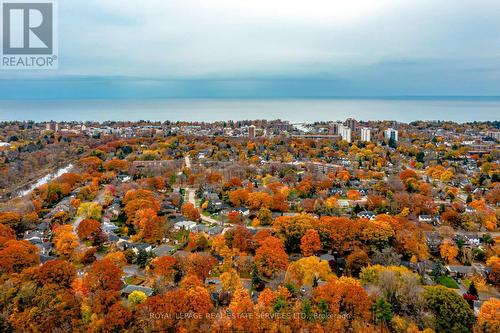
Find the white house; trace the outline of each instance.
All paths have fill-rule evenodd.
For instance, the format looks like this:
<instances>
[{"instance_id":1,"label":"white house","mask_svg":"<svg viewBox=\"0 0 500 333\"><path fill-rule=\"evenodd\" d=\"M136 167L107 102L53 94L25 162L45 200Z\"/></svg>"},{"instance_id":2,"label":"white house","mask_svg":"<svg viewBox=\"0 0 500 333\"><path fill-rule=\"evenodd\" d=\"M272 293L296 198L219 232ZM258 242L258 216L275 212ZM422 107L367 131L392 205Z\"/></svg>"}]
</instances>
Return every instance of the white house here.
<instances>
[{"instance_id":1,"label":"white house","mask_svg":"<svg viewBox=\"0 0 500 333\"><path fill-rule=\"evenodd\" d=\"M196 227L197 223L193 221L179 221L181 222L176 222L174 225L174 229L179 230L185 229L186 230L192 230Z\"/></svg>"}]
</instances>

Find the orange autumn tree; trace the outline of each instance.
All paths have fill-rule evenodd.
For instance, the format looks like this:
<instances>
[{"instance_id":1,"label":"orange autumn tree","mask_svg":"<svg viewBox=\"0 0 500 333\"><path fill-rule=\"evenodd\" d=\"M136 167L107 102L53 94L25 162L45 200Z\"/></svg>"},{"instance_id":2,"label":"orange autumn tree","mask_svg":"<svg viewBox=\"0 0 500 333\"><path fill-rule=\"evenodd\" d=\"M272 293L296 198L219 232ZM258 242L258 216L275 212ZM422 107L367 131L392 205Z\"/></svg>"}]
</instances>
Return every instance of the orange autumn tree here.
<instances>
[{"instance_id":1,"label":"orange autumn tree","mask_svg":"<svg viewBox=\"0 0 500 333\"><path fill-rule=\"evenodd\" d=\"M287 200L287 196L284 194L278 192L273 195L271 209L275 211L284 212L288 211L289 207Z\"/></svg>"},{"instance_id":2,"label":"orange autumn tree","mask_svg":"<svg viewBox=\"0 0 500 333\"><path fill-rule=\"evenodd\" d=\"M147 209L141 209L136 212L136 218L134 222L135 227L137 232L136 239L142 239L149 243L157 243L161 242L164 237L165 233L165 221L164 217L159 217L153 209L149 208Z\"/></svg>"},{"instance_id":3,"label":"orange autumn tree","mask_svg":"<svg viewBox=\"0 0 500 333\"><path fill-rule=\"evenodd\" d=\"M182 205L181 212L185 217L193 221L199 221L200 219L200 214L198 209L191 203L186 203Z\"/></svg>"},{"instance_id":4,"label":"orange autumn tree","mask_svg":"<svg viewBox=\"0 0 500 333\"><path fill-rule=\"evenodd\" d=\"M0 224L0 247L5 243L10 240L15 240L15 233L13 229L8 226L3 224Z\"/></svg>"},{"instance_id":5,"label":"orange autumn tree","mask_svg":"<svg viewBox=\"0 0 500 333\"><path fill-rule=\"evenodd\" d=\"M115 159L111 159L113 160L106 161L104 164L104 169L108 171L124 172L128 170L129 166L128 162L125 160Z\"/></svg>"},{"instance_id":6,"label":"orange autumn tree","mask_svg":"<svg viewBox=\"0 0 500 333\"><path fill-rule=\"evenodd\" d=\"M280 239L273 236L269 236L262 240L259 247L256 251L255 257L254 257L257 268L261 274L267 277L271 277L278 272L282 270L285 270L288 264L288 256L285 251L283 243Z\"/></svg>"},{"instance_id":7,"label":"orange autumn tree","mask_svg":"<svg viewBox=\"0 0 500 333\"><path fill-rule=\"evenodd\" d=\"M237 189L229 192L228 197L229 195L229 200L232 205L236 207L240 206L246 203L247 199L248 201L249 194L248 190L244 189Z\"/></svg>"},{"instance_id":8,"label":"orange autumn tree","mask_svg":"<svg viewBox=\"0 0 500 333\"><path fill-rule=\"evenodd\" d=\"M191 274L196 276L203 280L208 277L209 273L216 264L217 260L211 255L207 253L201 252L203 253L191 253L185 258L178 258L181 269L185 275Z\"/></svg>"},{"instance_id":9,"label":"orange autumn tree","mask_svg":"<svg viewBox=\"0 0 500 333\"><path fill-rule=\"evenodd\" d=\"M400 179L405 183L407 182L407 180L412 178L416 180L417 179L418 179L416 172L410 169L406 169L406 170L401 171L399 175Z\"/></svg>"},{"instance_id":10,"label":"orange autumn tree","mask_svg":"<svg viewBox=\"0 0 500 333\"><path fill-rule=\"evenodd\" d=\"M301 239L307 230L314 228L317 223L317 219L312 216L308 214L303 213L292 217L284 216L277 217L273 222L273 228L278 234L284 240L287 251L292 252L300 252L300 247Z\"/></svg>"},{"instance_id":11,"label":"orange autumn tree","mask_svg":"<svg viewBox=\"0 0 500 333\"><path fill-rule=\"evenodd\" d=\"M477 319L477 332L481 333L500 332L500 300L496 298L491 298L484 302L481 307Z\"/></svg>"},{"instance_id":12,"label":"orange autumn tree","mask_svg":"<svg viewBox=\"0 0 500 333\"><path fill-rule=\"evenodd\" d=\"M243 252L247 252L251 250L253 247L252 234L249 229L243 226L237 226L234 230L234 236L233 234L232 244L231 244L233 249L237 249Z\"/></svg>"},{"instance_id":13,"label":"orange autumn tree","mask_svg":"<svg viewBox=\"0 0 500 333\"><path fill-rule=\"evenodd\" d=\"M248 292L245 288L238 288L235 292L231 302L229 305L229 309L232 313L236 314L236 318L232 320L231 325L238 331L249 331L252 324L252 320L250 319L250 315L253 311L253 303Z\"/></svg>"},{"instance_id":14,"label":"orange autumn tree","mask_svg":"<svg viewBox=\"0 0 500 333\"><path fill-rule=\"evenodd\" d=\"M86 274L84 278L84 283L90 291L96 291L101 290L105 291L112 290L119 291L123 285L121 278L123 271L114 262L109 259L102 259L96 261L91 265Z\"/></svg>"},{"instance_id":15,"label":"orange autumn tree","mask_svg":"<svg viewBox=\"0 0 500 333\"><path fill-rule=\"evenodd\" d=\"M57 252L62 256L66 258L70 258L74 254L74 250L78 247L79 243L78 242L78 238L73 231L73 225L63 225L55 229L55 234L53 238L54 245Z\"/></svg>"},{"instance_id":16,"label":"orange autumn tree","mask_svg":"<svg viewBox=\"0 0 500 333\"><path fill-rule=\"evenodd\" d=\"M236 211L232 211L228 213L227 218L228 216L229 223L238 224L242 222L243 218L243 216L239 213L241 212Z\"/></svg>"},{"instance_id":17,"label":"orange autumn tree","mask_svg":"<svg viewBox=\"0 0 500 333\"><path fill-rule=\"evenodd\" d=\"M273 200L273 197L267 193L263 192L252 192L251 194L250 192L247 202L249 208L256 210L262 208L270 208L272 204Z\"/></svg>"},{"instance_id":18,"label":"orange autumn tree","mask_svg":"<svg viewBox=\"0 0 500 333\"><path fill-rule=\"evenodd\" d=\"M6 243L4 243L0 251L0 270L5 273L17 273L21 272L25 268L30 267L38 264L39 262L38 248L34 245L27 241L8 240Z\"/></svg>"},{"instance_id":19,"label":"orange autumn tree","mask_svg":"<svg viewBox=\"0 0 500 333\"><path fill-rule=\"evenodd\" d=\"M496 286L500 286L500 257L496 256L492 256L487 260L486 265L492 268L489 274L488 279L492 284Z\"/></svg>"},{"instance_id":20,"label":"orange autumn tree","mask_svg":"<svg viewBox=\"0 0 500 333\"><path fill-rule=\"evenodd\" d=\"M97 171L100 166L101 168L102 162L102 160L97 157L93 156L89 156L81 159L78 161L78 165L84 170L89 173L92 173Z\"/></svg>"},{"instance_id":21,"label":"orange autumn tree","mask_svg":"<svg viewBox=\"0 0 500 333\"><path fill-rule=\"evenodd\" d=\"M127 263L127 261L124 252L119 251L115 252L111 252L105 255L104 259L108 259L115 263L118 267L122 267L126 265Z\"/></svg>"},{"instance_id":22,"label":"orange autumn tree","mask_svg":"<svg viewBox=\"0 0 500 333\"><path fill-rule=\"evenodd\" d=\"M347 330L353 323L364 323L369 320L371 314L370 311L371 302L366 292L358 280L352 278L342 277L340 279L334 278L329 279L327 283L317 287L314 291L313 301L317 304L324 302L328 305L328 310L333 316L329 317L329 323L325 323L325 326L336 327L341 331Z\"/></svg>"},{"instance_id":23,"label":"orange autumn tree","mask_svg":"<svg viewBox=\"0 0 500 333\"><path fill-rule=\"evenodd\" d=\"M127 223L130 224L134 222L136 218L137 211L147 209L152 209L156 214L160 209L160 202L156 199L152 191L141 189L136 190L130 190L126 193L122 202L125 206L124 211L127 216Z\"/></svg>"},{"instance_id":24,"label":"orange autumn tree","mask_svg":"<svg viewBox=\"0 0 500 333\"><path fill-rule=\"evenodd\" d=\"M325 260L321 260L315 256L310 256L298 260L294 262L290 263L286 272L285 279L286 282L295 285L296 287L307 286L313 286L316 279L320 279L325 281L333 276L329 263Z\"/></svg>"},{"instance_id":25,"label":"orange autumn tree","mask_svg":"<svg viewBox=\"0 0 500 333\"><path fill-rule=\"evenodd\" d=\"M43 264L38 270L36 274L36 278L43 284L56 284L61 287L70 288L72 283L76 277L76 269L74 265L64 260L52 260Z\"/></svg>"},{"instance_id":26,"label":"orange autumn tree","mask_svg":"<svg viewBox=\"0 0 500 333\"><path fill-rule=\"evenodd\" d=\"M150 265L150 270L151 276L158 284L163 285L168 285L172 283L177 272L176 265L177 261L174 257L170 256L164 256L153 259Z\"/></svg>"},{"instance_id":27,"label":"orange autumn tree","mask_svg":"<svg viewBox=\"0 0 500 333\"><path fill-rule=\"evenodd\" d=\"M304 256L311 256L313 255L321 249L321 242L319 234L316 230L312 229L310 229L305 232L304 236L302 236L301 241L300 248Z\"/></svg>"},{"instance_id":28,"label":"orange autumn tree","mask_svg":"<svg viewBox=\"0 0 500 333\"><path fill-rule=\"evenodd\" d=\"M443 259L448 263L453 262L458 254L458 248L451 240L447 239L442 242L442 243L440 247L440 254Z\"/></svg>"},{"instance_id":29,"label":"orange autumn tree","mask_svg":"<svg viewBox=\"0 0 500 333\"><path fill-rule=\"evenodd\" d=\"M361 196L359 191L355 190L348 190L347 193L347 198L350 200L357 200L361 199Z\"/></svg>"},{"instance_id":30,"label":"orange autumn tree","mask_svg":"<svg viewBox=\"0 0 500 333\"><path fill-rule=\"evenodd\" d=\"M101 233L101 223L93 219L83 219L78 226L77 231L79 238L82 240L92 239L97 235Z\"/></svg>"},{"instance_id":31,"label":"orange autumn tree","mask_svg":"<svg viewBox=\"0 0 500 333\"><path fill-rule=\"evenodd\" d=\"M140 314L139 318L147 318L147 320L141 320L139 327L143 331L165 332L169 331L184 332L199 331L200 326L201 327L210 323L207 314L209 314L213 308L212 302L208 290L204 288L201 280L195 276L189 275L182 280L178 289L168 291L163 295L159 295L148 297L146 301L138 307L137 313ZM147 313L161 313L164 315L160 318L149 318ZM185 314L197 314L187 317Z\"/></svg>"}]
</instances>

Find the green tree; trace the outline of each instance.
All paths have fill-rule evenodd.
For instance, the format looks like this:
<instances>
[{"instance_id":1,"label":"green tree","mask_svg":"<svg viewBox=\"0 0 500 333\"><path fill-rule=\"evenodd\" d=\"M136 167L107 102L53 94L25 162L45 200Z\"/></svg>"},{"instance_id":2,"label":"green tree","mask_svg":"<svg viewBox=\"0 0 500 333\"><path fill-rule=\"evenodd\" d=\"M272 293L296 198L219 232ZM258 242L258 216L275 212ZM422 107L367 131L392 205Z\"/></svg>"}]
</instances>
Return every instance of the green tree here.
<instances>
[{"instance_id":1,"label":"green tree","mask_svg":"<svg viewBox=\"0 0 500 333\"><path fill-rule=\"evenodd\" d=\"M478 291L475 285L474 281L472 281L468 289L467 294L472 295L478 297Z\"/></svg>"},{"instance_id":2,"label":"green tree","mask_svg":"<svg viewBox=\"0 0 500 333\"><path fill-rule=\"evenodd\" d=\"M136 264L143 268L145 267L148 260L151 256L147 251L140 249L137 255Z\"/></svg>"},{"instance_id":3,"label":"green tree","mask_svg":"<svg viewBox=\"0 0 500 333\"><path fill-rule=\"evenodd\" d=\"M392 321L393 315L392 308L391 304L387 302L381 297L380 297L372 304L371 309L373 313L375 320L375 322L380 324L382 325L386 325L390 322Z\"/></svg>"},{"instance_id":4,"label":"green tree","mask_svg":"<svg viewBox=\"0 0 500 333\"><path fill-rule=\"evenodd\" d=\"M256 265L253 265L251 273L251 278L252 284L253 286L258 288L259 286L262 282L262 280L259 274L258 269Z\"/></svg>"},{"instance_id":5,"label":"green tree","mask_svg":"<svg viewBox=\"0 0 500 333\"><path fill-rule=\"evenodd\" d=\"M424 297L427 308L433 312L434 316L434 324L436 332L459 333L468 333L472 331L472 327L475 321L474 313L463 298L455 292L442 286L435 286L429 287L424 291Z\"/></svg>"}]
</instances>

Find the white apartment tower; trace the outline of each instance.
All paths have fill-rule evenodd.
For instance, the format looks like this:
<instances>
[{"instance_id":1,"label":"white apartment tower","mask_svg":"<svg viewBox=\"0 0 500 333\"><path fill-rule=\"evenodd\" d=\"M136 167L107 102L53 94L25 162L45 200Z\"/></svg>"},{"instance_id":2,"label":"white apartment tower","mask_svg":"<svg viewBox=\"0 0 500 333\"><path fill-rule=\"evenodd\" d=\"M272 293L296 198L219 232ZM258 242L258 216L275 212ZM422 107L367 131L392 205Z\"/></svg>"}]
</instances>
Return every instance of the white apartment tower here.
<instances>
[{"instance_id":1,"label":"white apartment tower","mask_svg":"<svg viewBox=\"0 0 500 333\"><path fill-rule=\"evenodd\" d=\"M350 128L346 126L340 125L338 129L339 129L339 135L341 135L342 139L343 140L348 142L349 143L353 142L352 141L351 136L352 132L351 128Z\"/></svg>"},{"instance_id":2,"label":"white apartment tower","mask_svg":"<svg viewBox=\"0 0 500 333\"><path fill-rule=\"evenodd\" d=\"M388 140L392 139L397 142L398 140L398 130L396 130L392 128L388 128L384 133L386 139Z\"/></svg>"},{"instance_id":3,"label":"white apartment tower","mask_svg":"<svg viewBox=\"0 0 500 333\"><path fill-rule=\"evenodd\" d=\"M362 128L361 131L361 141L368 142L372 141L371 140L371 130L368 128Z\"/></svg>"}]
</instances>

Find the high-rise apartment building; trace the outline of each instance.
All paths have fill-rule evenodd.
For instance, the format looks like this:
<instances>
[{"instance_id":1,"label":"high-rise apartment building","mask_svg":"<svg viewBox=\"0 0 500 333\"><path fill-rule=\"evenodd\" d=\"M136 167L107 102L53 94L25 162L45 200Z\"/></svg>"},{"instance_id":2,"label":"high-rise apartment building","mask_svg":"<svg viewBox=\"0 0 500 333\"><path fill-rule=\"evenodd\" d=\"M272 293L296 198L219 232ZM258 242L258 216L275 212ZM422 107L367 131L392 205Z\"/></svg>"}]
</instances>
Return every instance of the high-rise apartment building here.
<instances>
[{"instance_id":1,"label":"high-rise apartment building","mask_svg":"<svg viewBox=\"0 0 500 333\"><path fill-rule=\"evenodd\" d=\"M251 138L255 138L255 134L256 128L254 125L252 125L248 127L248 137Z\"/></svg>"},{"instance_id":2,"label":"high-rise apartment building","mask_svg":"<svg viewBox=\"0 0 500 333\"><path fill-rule=\"evenodd\" d=\"M338 133L342 138L342 140L346 141L349 143L353 142L351 137L352 133L351 128L341 125L339 127L339 133Z\"/></svg>"},{"instance_id":3,"label":"high-rise apartment building","mask_svg":"<svg viewBox=\"0 0 500 333\"><path fill-rule=\"evenodd\" d=\"M368 142L372 141L371 140L371 130L368 128L362 128L361 131L361 141Z\"/></svg>"},{"instance_id":4,"label":"high-rise apartment building","mask_svg":"<svg viewBox=\"0 0 500 333\"><path fill-rule=\"evenodd\" d=\"M391 139L397 142L398 140L398 130L391 128L387 128L389 129L385 130L384 135L387 140L391 140Z\"/></svg>"},{"instance_id":5,"label":"high-rise apartment building","mask_svg":"<svg viewBox=\"0 0 500 333\"><path fill-rule=\"evenodd\" d=\"M56 131L59 131L59 124L56 122L52 121L47 123L46 124L46 130L58 132Z\"/></svg>"},{"instance_id":6,"label":"high-rise apartment building","mask_svg":"<svg viewBox=\"0 0 500 333\"><path fill-rule=\"evenodd\" d=\"M344 123L344 125L350 128L352 132L356 130L357 121L356 120L352 118L348 118Z\"/></svg>"}]
</instances>

